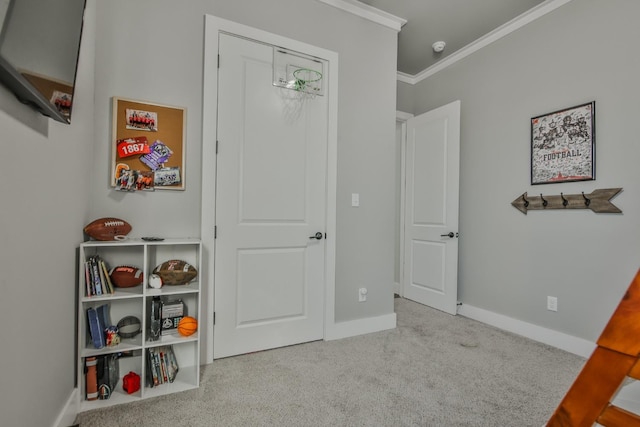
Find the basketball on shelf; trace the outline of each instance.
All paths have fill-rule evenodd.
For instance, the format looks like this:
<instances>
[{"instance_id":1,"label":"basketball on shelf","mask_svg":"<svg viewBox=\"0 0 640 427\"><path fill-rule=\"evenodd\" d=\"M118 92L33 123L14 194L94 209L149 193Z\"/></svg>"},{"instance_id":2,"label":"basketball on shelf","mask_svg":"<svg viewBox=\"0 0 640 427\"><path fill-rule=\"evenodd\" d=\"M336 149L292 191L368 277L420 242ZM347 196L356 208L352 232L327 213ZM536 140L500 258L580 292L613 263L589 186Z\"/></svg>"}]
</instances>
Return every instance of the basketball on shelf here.
<instances>
[{"instance_id":1,"label":"basketball on shelf","mask_svg":"<svg viewBox=\"0 0 640 427\"><path fill-rule=\"evenodd\" d=\"M189 336L193 334L197 331L198 323L196 319L190 316L185 316L179 321L178 326L178 332L183 336Z\"/></svg>"}]
</instances>

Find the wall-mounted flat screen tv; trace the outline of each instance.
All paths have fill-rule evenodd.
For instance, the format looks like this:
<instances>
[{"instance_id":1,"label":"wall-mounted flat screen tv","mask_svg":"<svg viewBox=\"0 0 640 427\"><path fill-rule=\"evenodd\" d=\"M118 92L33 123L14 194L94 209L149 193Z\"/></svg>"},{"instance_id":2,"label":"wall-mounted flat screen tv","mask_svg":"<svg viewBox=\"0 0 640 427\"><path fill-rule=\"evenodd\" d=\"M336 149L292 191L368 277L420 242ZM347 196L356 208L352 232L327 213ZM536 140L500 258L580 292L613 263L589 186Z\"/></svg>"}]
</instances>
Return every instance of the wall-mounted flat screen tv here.
<instances>
[{"instance_id":1,"label":"wall-mounted flat screen tv","mask_svg":"<svg viewBox=\"0 0 640 427\"><path fill-rule=\"evenodd\" d=\"M31 106L44 115L63 123L70 124L77 66L86 0L0 0L0 22L2 26L0 32L0 82L5 86L22 102Z\"/></svg>"}]
</instances>

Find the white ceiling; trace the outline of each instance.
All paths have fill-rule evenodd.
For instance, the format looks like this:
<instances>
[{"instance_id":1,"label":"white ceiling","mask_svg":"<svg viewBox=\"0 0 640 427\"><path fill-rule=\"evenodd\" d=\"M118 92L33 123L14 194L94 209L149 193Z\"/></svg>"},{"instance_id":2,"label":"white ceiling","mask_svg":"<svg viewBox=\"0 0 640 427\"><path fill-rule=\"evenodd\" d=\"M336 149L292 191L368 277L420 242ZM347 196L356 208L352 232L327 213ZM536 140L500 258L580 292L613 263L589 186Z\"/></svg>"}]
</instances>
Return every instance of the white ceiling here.
<instances>
[{"instance_id":1,"label":"white ceiling","mask_svg":"<svg viewBox=\"0 0 640 427\"><path fill-rule=\"evenodd\" d=\"M413 76L430 67L443 59L543 3L548 3L552 0L360 0L360 2L408 21L402 28L398 37L398 71ZM441 54L433 53L432 44L437 41L446 41L446 48Z\"/></svg>"}]
</instances>

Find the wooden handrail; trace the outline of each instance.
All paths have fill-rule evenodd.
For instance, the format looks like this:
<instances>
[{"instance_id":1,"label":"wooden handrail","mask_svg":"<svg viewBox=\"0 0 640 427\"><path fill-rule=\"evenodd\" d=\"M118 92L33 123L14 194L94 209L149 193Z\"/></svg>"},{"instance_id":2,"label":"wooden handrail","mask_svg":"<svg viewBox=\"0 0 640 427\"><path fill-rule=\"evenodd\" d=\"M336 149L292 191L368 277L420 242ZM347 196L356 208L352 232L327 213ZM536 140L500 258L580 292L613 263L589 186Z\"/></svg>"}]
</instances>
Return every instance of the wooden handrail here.
<instances>
[{"instance_id":1,"label":"wooden handrail","mask_svg":"<svg viewBox=\"0 0 640 427\"><path fill-rule=\"evenodd\" d=\"M547 424L547 427L591 427L596 422L607 427L640 427L640 416L612 405L611 401L627 377L640 378L640 272L639 270L597 341L597 346Z\"/></svg>"}]
</instances>

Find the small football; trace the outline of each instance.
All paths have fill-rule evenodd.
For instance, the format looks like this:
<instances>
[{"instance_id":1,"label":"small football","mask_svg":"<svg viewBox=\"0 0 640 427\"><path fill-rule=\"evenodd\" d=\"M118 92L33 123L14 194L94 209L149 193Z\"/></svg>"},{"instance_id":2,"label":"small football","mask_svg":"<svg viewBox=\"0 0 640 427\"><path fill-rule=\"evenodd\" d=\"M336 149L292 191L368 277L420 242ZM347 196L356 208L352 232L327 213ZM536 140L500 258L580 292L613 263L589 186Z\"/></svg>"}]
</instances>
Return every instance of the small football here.
<instances>
[{"instance_id":1,"label":"small football","mask_svg":"<svg viewBox=\"0 0 640 427\"><path fill-rule=\"evenodd\" d=\"M118 266L111 269L109 275L111 280L116 287L125 288L133 287L138 285L143 282L143 271L137 267L131 266Z\"/></svg>"},{"instance_id":2,"label":"small football","mask_svg":"<svg viewBox=\"0 0 640 427\"><path fill-rule=\"evenodd\" d=\"M110 217L100 218L93 221L84 227L84 232L90 237L99 241L107 241L116 240L118 235L119 236L125 237L132 229L131 225L125 221L121 219Z\"/></svg>"},{"instance_id":3,"label":"small football","mask_svg":"<svg viewBox=\"0 0 640 427\"><path fill-rule=\"evenodd\" d=\"M185 261L181 260L170 260L164 262L156 267L153 272L161 278L163 285L184 285L194 280L197 276L197 269Z\"/></svg>"}]
</instances>

